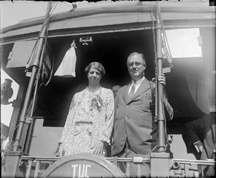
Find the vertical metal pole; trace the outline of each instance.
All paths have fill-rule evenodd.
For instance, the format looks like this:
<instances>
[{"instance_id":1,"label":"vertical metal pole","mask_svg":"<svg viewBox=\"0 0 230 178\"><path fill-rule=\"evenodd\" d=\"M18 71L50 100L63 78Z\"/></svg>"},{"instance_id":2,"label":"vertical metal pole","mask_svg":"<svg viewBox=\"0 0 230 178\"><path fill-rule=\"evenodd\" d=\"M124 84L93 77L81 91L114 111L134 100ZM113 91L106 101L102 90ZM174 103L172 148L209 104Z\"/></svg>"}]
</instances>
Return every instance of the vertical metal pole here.
<instances>
[{"instance_id":1,"label":"vertical metal pole","mask_svg":"<svg viewBox=\"0 0 230 178\"><path fill-rule=\"evenodd\" d=\"M43 60L42 61L46 48L46 40L43 46L41 57L40 57L41 59L39 63L39 67L35 81L35 88L33 93L33 97L31 105L31 108L29 116L31 119L31 121L29 125L28 124L28 129L25 143L24 152L26 154L28 154L29 153L29 149L32 137L32 134L34 126L34 121L35 123L34 119L32 119L34 111L36 99L37 99L37 93L38 89L39 81L41 74L40 75L42 68L41 70L42 66Z\"/></svg>"},{"instance_id":2,"label":"vertical metal pole","mask_svg":"<svg viewBox=\"0 0 230 178\"><path fill-rule=\"evenodd\" d=\"M162 101L163 87L159 82L158 79L162 74L162 66L163 62L162 53L162 41L161 30L162 30L159 14L161 13L160 8L158 4L158 2L156 2L156 7L157 5L156 12L156 39L157 57L157 93L158 91L157 100L157 115L158 119L159 135L159 147L158 151L161 152L165 152L165 128L164 126L165 122L163 114L163 105Z\"/></svg>"},{"instance_id":3,"label":"vertical metal pole","mask_svg":"<svg viewBox=\"0 0 230 178\"><path fill-rule=\"evenodd\" d=\"M37 46L38 46L35 53L36 53L34 59L34 63L33 65L31 77L29 82L25 98L23 106L19 120L19 125L16 136L13 148L13 151L18 151L19 146L19 142L20 142L23 130L23 127L26 119L25 118L27 109L28 109L29 102L34 84L34 83L37 73L39 65L39 63L42 51L46 33L48 23L48 19L50 14L52 2L49 2L48 5L45 18L44 20L44 24L41 30L41 33L40 33Z\"/></svg>"}]
</instances>

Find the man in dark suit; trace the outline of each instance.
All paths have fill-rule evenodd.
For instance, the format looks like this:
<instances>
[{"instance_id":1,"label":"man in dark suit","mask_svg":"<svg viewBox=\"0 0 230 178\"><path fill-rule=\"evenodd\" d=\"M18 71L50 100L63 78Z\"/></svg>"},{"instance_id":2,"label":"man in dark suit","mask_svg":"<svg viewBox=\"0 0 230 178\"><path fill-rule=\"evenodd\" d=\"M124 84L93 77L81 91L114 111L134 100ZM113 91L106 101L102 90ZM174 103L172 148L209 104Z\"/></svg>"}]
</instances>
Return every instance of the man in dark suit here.
<instances>
[{"instance_id":1,"label":"man in dark suit","mask_svg":"<svg viewBox=\"0 0 230 178\"><path fill-rule=\"evenodd\" d=\"M183 132L182 136L187 148L187 152L189 153L193 153L196 158L196 159L201 160L211 159L215 160L216 148L216 115L215 106L211 107L210 108L210 113L199 119L191 122L186 123L183 128ZM207 166L203 168L205 177L214 176L215 174L215 167L213 166Z\"/></svg>"},{"instance_id":2,"label":"man in dark suit","mask_svg":"<svg viewBox=\"0 0 230 178\"><path fill-rule=\"evenodd\" d=\"M157 146L158 142L158 126L153 117L154 113L154 108L150 105L156 103L152 99L154 94L153 90L155 86L153 82L151 82L145 78L144 73L146 67L146 63L143 54L135 52L130 54L127 61L127 65L130 76L132 80L130 84L126 85L119 89L115 99L115 107L114 130L114 136L113 134L114 141L112 145L112 155L114 156L131 158L140 156L143 157L149 157L149 153ZM142 165L142 176L150 176L150 168L148 164ZM173 110L167 101L166 97L163 95L163 100L166 107L171 118L173 117ZM137 174L137 168L135 164L131 164L130 171L132 177L135 177ZM161 84L165 85L165 78L166 77L162 76L158 79Z\"/></svg>"}]
</instances>

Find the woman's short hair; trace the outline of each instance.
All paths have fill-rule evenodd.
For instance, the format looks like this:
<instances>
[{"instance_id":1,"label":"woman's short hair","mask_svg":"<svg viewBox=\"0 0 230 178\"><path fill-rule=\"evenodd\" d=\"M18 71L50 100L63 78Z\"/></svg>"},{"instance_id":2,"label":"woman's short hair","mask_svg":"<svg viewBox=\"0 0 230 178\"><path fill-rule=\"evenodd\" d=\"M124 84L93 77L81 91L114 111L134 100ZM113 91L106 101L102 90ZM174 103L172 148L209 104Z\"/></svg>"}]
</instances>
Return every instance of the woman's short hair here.
<instances>
[{"instance_id":1,"label":"woman's short hair","mask_svg":"<svg viewBox=\"0 0 230 178\"><path fill-rule=\"evenodd\" d=\"M87 75L88 73L91 68L93 68L99 71L102 77L105 75L105 71L104 67L101 63L97 62L92 62L84 69L86 70L84 70Z\"/></svg>"}]
</instances>

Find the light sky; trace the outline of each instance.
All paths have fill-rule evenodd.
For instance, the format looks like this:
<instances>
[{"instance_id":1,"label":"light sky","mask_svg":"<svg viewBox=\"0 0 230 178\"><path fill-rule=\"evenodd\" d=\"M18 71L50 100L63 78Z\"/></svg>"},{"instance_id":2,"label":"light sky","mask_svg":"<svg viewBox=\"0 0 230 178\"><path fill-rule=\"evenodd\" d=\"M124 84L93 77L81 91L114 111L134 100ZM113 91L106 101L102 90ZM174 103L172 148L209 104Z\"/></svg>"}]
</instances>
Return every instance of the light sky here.
<instances>
[{"instance_id":1,"label":"light sky","mask_svg":"<svg viewBox=\"0 0 230 178\"><path fill-rule=\"evenodd\" d=\"M23 1L13 1L15 2L3 1L5 2L0 2L1 22L1 28L7 27L8 26L13 25L17 23L22 20L26 19L40 16L44 16L46 11L47 6L47 2L43 2ZM70 3L64 2L57 2L55 3L56 7L53 13L63 12L64 11L68 11L72 9L72 5Z\"/></svg>"}]
</instances>

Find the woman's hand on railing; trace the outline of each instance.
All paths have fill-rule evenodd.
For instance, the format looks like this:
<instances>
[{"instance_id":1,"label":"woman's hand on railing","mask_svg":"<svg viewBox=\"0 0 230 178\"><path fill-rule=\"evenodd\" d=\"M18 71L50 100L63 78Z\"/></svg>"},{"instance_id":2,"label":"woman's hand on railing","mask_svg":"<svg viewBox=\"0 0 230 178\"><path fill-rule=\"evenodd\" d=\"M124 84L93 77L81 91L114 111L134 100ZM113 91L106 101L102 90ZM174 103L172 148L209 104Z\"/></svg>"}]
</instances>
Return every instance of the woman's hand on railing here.
<instances>
[{"instance_id":1,"label":"woman's hand on railing","mask_svg":"<svg viewBox=\"0 0 230 178\"><path fill-rule=\"evenodd\" d=\"M99 140L95 140L94 143L94 145L91 149L91 154L99 156L104 156L105 152L104 154L104 142Z\"/></svg>"}]
</instances>

